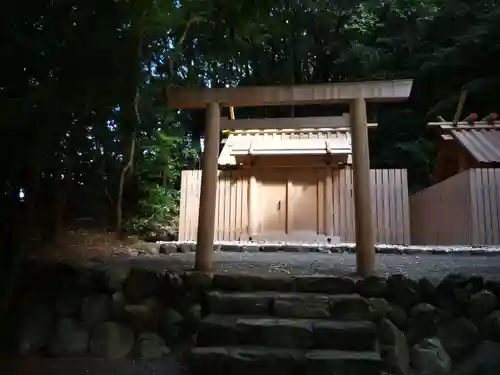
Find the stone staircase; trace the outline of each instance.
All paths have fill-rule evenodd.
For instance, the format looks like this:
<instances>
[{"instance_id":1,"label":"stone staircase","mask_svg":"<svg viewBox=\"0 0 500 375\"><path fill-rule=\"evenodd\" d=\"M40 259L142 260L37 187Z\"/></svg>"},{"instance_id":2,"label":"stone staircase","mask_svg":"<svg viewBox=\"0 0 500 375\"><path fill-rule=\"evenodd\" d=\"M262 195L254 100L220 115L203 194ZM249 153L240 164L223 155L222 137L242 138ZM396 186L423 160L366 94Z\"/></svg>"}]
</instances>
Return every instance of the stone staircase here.
<instances>
[{"instance_id":1,"label":"stone staircase","mask_svg":"<svg viewBox=\"0 0 500 375\"><path fill-rule=\"evenodd\" d=\"M206 301L209 314L201 323L195 348L190 351L189 362L192 374L285 375L379 375L385 367L379 349L377 324L372 321L372 313L368 301L358 294L355 281L349 278L308 276L300 277L265 277L238 275L215 275L213 282L214 289L208 292Z\"/></svg>"}]
</instances>

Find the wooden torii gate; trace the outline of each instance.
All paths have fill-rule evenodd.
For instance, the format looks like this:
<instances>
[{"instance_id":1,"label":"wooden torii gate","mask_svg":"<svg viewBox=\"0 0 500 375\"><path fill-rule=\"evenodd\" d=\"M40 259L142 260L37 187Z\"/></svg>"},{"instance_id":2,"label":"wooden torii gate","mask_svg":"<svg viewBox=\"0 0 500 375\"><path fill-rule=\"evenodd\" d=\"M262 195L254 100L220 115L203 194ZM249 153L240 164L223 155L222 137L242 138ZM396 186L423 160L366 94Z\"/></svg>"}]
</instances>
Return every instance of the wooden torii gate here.
<instances>
[{"instance_id":1,"label":"wooden torii gate","mask_svg":"<svg viewBox=\"0 0 500 375\"><path fill-rule=\"evenodd\" d=\"M210 271L212 267L214 238L218 163L221 124L220 107L249 107L283 105L295 105L345 103L350 105L350 124L352 141L353 179L357 273L362 276L371 275L375 270L375 253L371 203L370 198L370 174L366 105L366 102L395 102L407 100L414 80L395 80L393 81L379 81L286 86L261 86L234 88L199 89L183 88L174 88L167 91L168 107L179 109L206 109L206 122L204 144L203 167L201 184L195 268L201 271Z\"/></svg>"}]
</instances>

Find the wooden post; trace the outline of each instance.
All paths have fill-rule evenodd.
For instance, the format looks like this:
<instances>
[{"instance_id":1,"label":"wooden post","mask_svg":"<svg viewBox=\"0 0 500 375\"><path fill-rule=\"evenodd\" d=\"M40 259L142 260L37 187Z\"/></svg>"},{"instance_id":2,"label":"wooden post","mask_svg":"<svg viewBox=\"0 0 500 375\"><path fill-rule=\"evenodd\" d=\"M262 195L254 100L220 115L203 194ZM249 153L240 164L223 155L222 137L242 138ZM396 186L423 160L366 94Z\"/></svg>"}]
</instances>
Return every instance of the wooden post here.
<instances>
[{"instance_id":1,"label":"wooden post","mask_svg":"<svg viewBox=\"0 0 500 375\"><path fill-rule=\"evenodd\" d=\"M201 182L197 243L195 261L195 269L201 271L207 272L211 270L212 265L214 238L216 201L218 174L218 161L220 138L220 109L219 104L211 102L206 106L206 120L204 140L203 168Z\"/></svg>"},{"instance_id":2,"label":"wooden post","mask_svg":"<svg viewBox=\"0 0 500 375\"><path fill-rule=\"evenodd\" d=\"M248 181L247 205L248 206L247 210L248 220L247 234L250 239L253 236L254 232L254 207L253 209L254 204L255 188L256 184L255 171L252 169L250 169L249 172L250 173Z\"/></svg>"},{"instance_id":3,"label":"wooden post","mask_svg":"<svg viewBox=\"0 0 500 375\"><path fill-rule=\"evenodd\" d=\"M357 271L359 275L365 277L371 274L375 271L375 253L370 192L370 175L369 154L366 104L364 98L357 98L351 102L351 124L353 168L353 179L355 223L356 251L356 257Z\"/></svg>"}]
</instances>

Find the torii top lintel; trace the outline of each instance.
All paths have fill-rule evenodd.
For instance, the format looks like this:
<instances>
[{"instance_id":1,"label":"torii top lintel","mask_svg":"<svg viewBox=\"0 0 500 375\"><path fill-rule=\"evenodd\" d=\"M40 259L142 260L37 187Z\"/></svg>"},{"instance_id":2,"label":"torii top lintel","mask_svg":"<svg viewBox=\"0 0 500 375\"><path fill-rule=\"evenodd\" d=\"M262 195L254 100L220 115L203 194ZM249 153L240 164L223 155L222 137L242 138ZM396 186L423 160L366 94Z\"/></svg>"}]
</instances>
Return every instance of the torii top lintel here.
<instances>
[{"instance_id":1,"label":"torii top lintel","mask_svg":"<svg viewBox=\"0 0 500 375\"><path fill-rule=\"evenodd\" d=\"M405 80L352 82L331 83L308 85L280 86L259 86L228 88L172 88L167 91L168 108L189 109L204 108L208 103L215 102L223 106L246 107L281 105L314 104L329 103L343 103L360 97L370 102L395 102L407 100L410 94L413 83L412 79Z\"/></svg>"}]
</instances>

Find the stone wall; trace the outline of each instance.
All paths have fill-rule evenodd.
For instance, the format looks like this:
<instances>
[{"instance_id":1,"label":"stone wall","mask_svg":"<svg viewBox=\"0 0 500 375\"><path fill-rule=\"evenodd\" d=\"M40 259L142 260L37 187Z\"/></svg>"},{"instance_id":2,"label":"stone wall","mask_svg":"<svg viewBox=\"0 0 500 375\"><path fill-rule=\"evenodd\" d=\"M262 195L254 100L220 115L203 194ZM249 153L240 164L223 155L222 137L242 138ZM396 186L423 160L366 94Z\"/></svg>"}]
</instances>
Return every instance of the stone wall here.
<instances>
[{"instance_id":1,"label":"stone wall","mask_svg":"<svg viewBox=\"0 0 500 375\"><path fill-rule=\"evenodd\" d=\"M5 348L22 355L36 355L49 358L90 357L116 360L121 358L155 360L194 342L201 321L208 313L211 290L215 288L250 293L258 289L272 291L278 296L283 291L304 293L308 290L295 290L297 285L312 285L292 277L285 277L211 275L193 272L181 273L152 271L124 266L82 268L65 264L30 264L25 267L26 280L15 302L15 307L6 323L8 330L2 341ZM376 323L378 339L387 370L392 374L464 375L500 373L500 323L500 282L483 280L480 276L468 277L448 274L437 286L426 279L412 280L401 275L393 275L388 278L372 277L363 280L329 277L318 277L314 285L325 289L325 293L336 294L329 288L338 285L361 298L370 306L363 318ZM486 366L486 372L481 372L481 366ZM345 316L352 316L351 311L347 311Z\"/></svg>"},{"instance_id":2,"label":"stone wall","mask_svg":"<svg viewBox=\"0 0 500 375\"><path fill-rule=\"evenodd\" d=\"M190 338L196 330L201 314L201 295L188 288L182 275L176 273L151 271L123 266L74 267L66 264L48 265L30 265L25 268L26 281L17 297L14 310L10 313L6 336L2 341L5 350L14 350L16 354L49 357L64 357L87 356L111 359L128 358L155 359L164 356Z\"/></svg>"}]
</instances>

